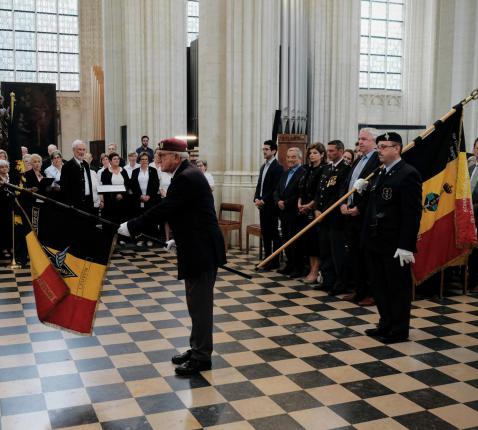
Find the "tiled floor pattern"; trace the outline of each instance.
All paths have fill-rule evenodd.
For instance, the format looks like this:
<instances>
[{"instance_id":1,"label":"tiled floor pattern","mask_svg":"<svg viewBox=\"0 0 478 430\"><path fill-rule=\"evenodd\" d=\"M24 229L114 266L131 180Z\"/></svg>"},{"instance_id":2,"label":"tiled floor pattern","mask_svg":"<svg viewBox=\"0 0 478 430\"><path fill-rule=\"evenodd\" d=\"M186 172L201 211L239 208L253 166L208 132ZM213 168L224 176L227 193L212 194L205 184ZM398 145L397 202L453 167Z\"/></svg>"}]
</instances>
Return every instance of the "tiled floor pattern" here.
<instances>
[{"instance_id":1,"label":"tiled floor pattern","mask_svg":"<svg viewBox=\"0 0 478 430\"><path fill-rule=\"evenodd\" d=\"M46 327L37 321L29 271L0 270L0 386L1 430L71 429L89 430L146 429L190 430L204 428L227 430L363 429L368 430L478 428L478 297L457 295L440 301L416 301L413 308L411 342L386 346L362 334L378 320L374 308L361 308L274 273L256 274L252 282L221 270L216 284L215 313L215 350L212 370L190 379L182 379L175 376L169 357L187 347L190 321L186 309L183 284L175 279L174 260L162 251L124 249L115 254L104 288L93 337L83 337ZM254 257L232 251L229 260L231 266L245 270L253 269Z\"/></svg>"}]
</instances>

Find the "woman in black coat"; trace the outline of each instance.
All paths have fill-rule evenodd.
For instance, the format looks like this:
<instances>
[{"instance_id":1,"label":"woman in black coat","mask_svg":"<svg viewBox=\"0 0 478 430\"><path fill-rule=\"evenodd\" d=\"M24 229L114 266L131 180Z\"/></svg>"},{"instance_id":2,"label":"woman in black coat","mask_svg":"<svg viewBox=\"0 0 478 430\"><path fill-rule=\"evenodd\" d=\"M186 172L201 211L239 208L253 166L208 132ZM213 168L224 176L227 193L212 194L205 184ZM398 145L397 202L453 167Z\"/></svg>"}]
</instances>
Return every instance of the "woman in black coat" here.
<instances>
[{"instance_id":1,"label":"woman in black coat","mask_svg":"<svg viewBox=\"0 0 478 430\"><path fill-rule=\"evenodd\" d=\"M107 192L102 194L103 207L102 214L103 217L115 223L120 223L128 219L129 215L127 208L127 199L130 181L126 170L120 167L120 158L119 154L113 152L108 155L111 165L102 172L100 180L102 185L124 185L126 191L118 192Z\"/></svg>"},{"instance_id":2,"label":"woman in black coat","mask_svg":"<svg viewBox=\"0 0 478 430\"><path fill-rule=\"evenodd\" d=\"M300 223L302 229L314 219L314 209L315 203L314 199L316 194L319 182L323 170L322 166L326 165L326 150L322 143L318 142L311 145L307 151L307 157L308 164L306 173L303 175L299 184L299 191L298 208L300 216ZM303 251L305 256L309 257L310 265L310 269L308 275L302 281L308 284L317 283L319 268L319 244L317 227L313 227L302 236L301 243Z\"/></svg>"},{"instance_id":3,"label":"woman in black coat","mask_svg":"<svg viewBox=\"0 0 478 430\"><path fill-rule=\"evenodd\" d=\"M130 183L132 195L132 216L136 217L142 214L148 209L152 207L160 201L159 186L160 183L158 173L156 168L149 165L149 158L147 153L142 152L139 156L140 167L135 169L132 171ZM157 227L156 229L150 230L148 234L157 237L159 233ZM136 245L143 245L143 241L138 241ZM152 243L148 242L148 246L152 246Z\"/></svg>"}]
</instances>

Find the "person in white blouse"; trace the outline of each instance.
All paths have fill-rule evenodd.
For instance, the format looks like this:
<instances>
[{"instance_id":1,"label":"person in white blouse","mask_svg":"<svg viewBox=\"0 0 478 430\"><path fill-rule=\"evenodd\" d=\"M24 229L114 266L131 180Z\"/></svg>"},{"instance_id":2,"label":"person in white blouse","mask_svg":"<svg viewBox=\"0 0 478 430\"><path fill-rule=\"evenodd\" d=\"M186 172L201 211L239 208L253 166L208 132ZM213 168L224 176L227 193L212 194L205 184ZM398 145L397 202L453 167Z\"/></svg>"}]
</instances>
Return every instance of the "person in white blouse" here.
<instances>
[{"instance_id":1,"label":"person in white blouse","mask_svg":"<svg viewBox=\"0 0 478 430\"><path fill-rule=\"evenodd\" d=\"M102 167L98 170L97 175L99 181L100 183L101 176L104 170L109 168L110 166L109 156L104 153L103 152L100 156L100 160Z\"/></svg>"},{"instance_id":2,"label":"person in white blouse","mask_svg":"<svg viewBox=\"0 0 478 430\"><path fill-rule=\"evenodd\" d=\"M161 162L159 157L160 149L156 149L154 156L154 161L150 163L150 166L156 168L160 182L159 189L161 197L165 197L169 186L170 185L172 176L166 172L162 172L161 166Z\"/></svg>"},{"instance_id":3,"label":"person in white blouse","mask_svg":"<svg viewBox=\"0 0 478 430\"><path fill-rule=\"evenodd\" d=\"M202 171L206 178L212 191L214 191L214 184L215 186L213 175L208 172L207 171L207 161L205 160L197 160L196 162L196 166Z\"/></svg>"},{"instance_id":4,"label":"person in white blouse","mask_svg":"<svg viewBox=\"0 0 478 430\"><path fill-rule=\"evenodd\" d=\"M50 154L51 164L49 167L45 169L45 176L49 178L53 178L54 180L51 186L51 191L59 191L60 189L61 170L63 165L62 154L57 149Z\"/></svg>"},{"instance_id":5,"label":"person in white blouse","mask_svg":"<svg viewBox=\"0 0 478 430\"><path fill-rule=\"evenodd\" d=\"M126 171L130 179L131 179L132 174L133 170L134 170L140 166L137 162L138 154L134 151L129 153L128 154L128 163L124 168Z\"/></svg>"}]
</instances>

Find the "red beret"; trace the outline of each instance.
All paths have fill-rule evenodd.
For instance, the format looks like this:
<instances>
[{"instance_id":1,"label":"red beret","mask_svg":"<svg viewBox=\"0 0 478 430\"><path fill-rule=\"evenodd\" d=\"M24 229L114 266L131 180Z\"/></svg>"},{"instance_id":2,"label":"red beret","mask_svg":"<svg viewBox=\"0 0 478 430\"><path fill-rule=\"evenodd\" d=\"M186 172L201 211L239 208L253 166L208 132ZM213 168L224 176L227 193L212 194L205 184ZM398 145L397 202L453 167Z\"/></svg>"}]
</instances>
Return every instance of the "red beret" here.
<instances>
[{"instance_id":1,"label":"red beret","mask_svg":"<svg viewBox=\"0 0 478 430\"><path fill-rule=\"evenodd\" d=\"M174 138L168 138L159 142L158 147L158 149L165 151L176 152L186 152L187 150L187 142L180 139Z\"/></svg>"}]
</instances>

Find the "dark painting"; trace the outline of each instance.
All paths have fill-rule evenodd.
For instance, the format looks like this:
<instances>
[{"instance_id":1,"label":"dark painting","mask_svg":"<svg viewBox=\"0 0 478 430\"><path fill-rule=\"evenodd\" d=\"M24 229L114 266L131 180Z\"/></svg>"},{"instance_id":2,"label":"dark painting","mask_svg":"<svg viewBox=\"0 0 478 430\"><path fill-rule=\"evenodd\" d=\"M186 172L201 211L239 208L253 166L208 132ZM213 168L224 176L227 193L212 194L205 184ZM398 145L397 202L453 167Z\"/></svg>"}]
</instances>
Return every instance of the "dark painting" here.
<instances>
[{"instance_id":1,"label":"dark painting","mask_svg":"<svg viewBox=\"0 0 478 430\"><path fill-rule=\"evenodd\" d=\"M17 120L16 135L18 145L27 147L30 154L36 153L46 157L47 153L47 147L51 144L57 145L56 120L56 84L33 83L1 82L1 92L5 99L4 102L5 107L10 106L10 93L14 91L16 100L15 105L14 114Z\"/></svg>"}]
</instances>

